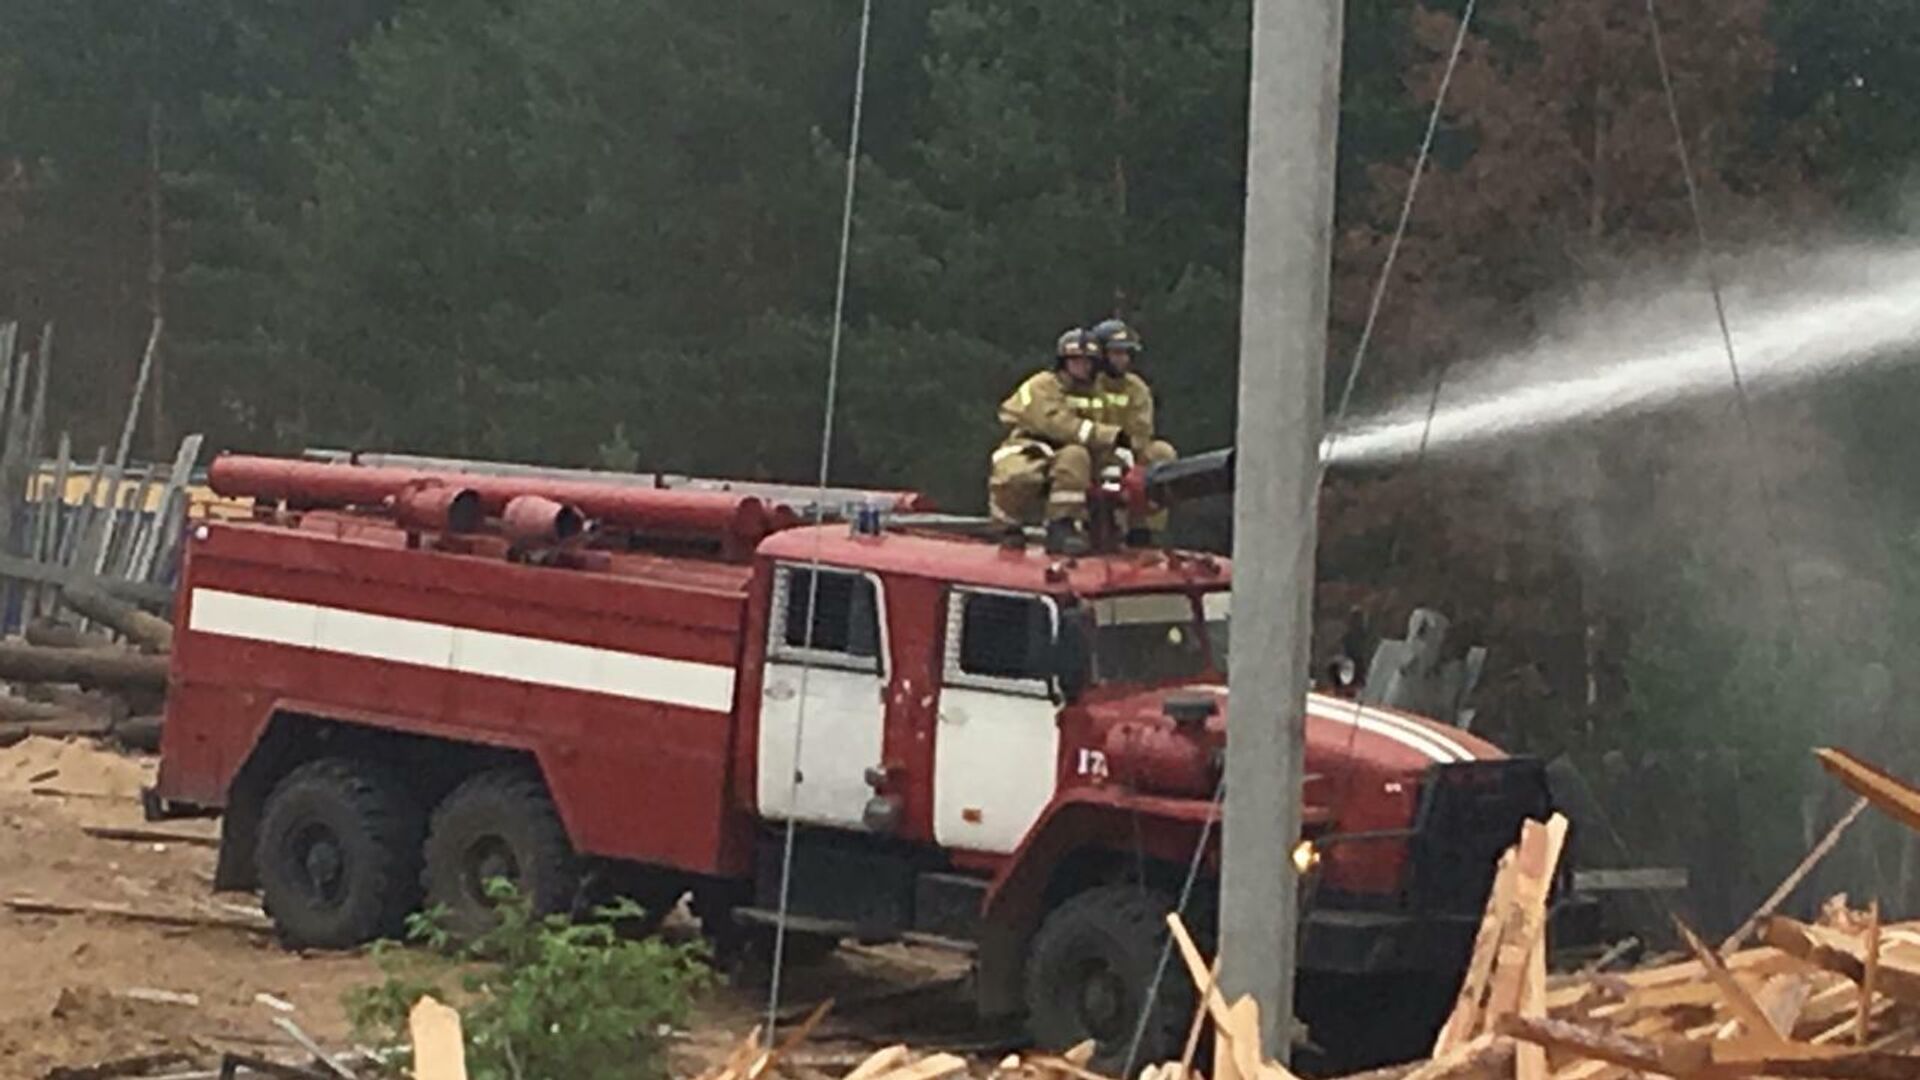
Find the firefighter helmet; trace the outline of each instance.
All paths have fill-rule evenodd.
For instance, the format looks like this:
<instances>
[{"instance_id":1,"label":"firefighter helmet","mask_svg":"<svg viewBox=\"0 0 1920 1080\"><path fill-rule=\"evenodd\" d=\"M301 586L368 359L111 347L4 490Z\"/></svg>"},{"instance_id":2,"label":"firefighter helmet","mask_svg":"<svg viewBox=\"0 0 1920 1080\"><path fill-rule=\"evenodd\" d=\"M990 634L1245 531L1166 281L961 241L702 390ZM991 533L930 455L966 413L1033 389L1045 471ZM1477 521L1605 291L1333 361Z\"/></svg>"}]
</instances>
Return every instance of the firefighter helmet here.
<instances>
[{"instance_id":1,"label":"firefighter helmet","mask_svg":"<svg viewBox=\"0 0 1920 1080\"><path fill-rule=\"evenodd\" d=\"M1141 344L1137 333L1121 319L1109 318L1095 325L1090 332L1097 354L1104 355L1108 350L1121 349L1130 352L1140 351Z\"/></svg>"},{"instance_id":2,"label":"firefighter helmet","mask_svg":"<svg viewBox=\"0 0 1920 1080\"><path fill-rule=\"evenodd\" d=\"M1087 330L1076 327L1063 332L1057 340L1056 351L1056 366L1064 366L1066 359L1078 357L1094 357L1098 355L1091 335Z\"/></svg>"}]
</instances>

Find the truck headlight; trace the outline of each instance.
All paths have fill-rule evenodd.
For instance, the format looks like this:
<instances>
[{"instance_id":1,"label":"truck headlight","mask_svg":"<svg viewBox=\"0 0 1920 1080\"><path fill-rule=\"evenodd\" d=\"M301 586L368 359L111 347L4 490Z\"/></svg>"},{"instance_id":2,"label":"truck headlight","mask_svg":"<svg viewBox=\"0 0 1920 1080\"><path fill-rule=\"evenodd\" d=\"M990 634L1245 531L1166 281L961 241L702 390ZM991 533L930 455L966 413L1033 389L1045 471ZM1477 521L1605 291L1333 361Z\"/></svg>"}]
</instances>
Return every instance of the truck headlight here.
<instances>
[{"instance_id":1,"label":"truck headlight","mask_svg":"<svg viewBox=\"0 0 1920 1080\"><path fill-rule=\"evenodd\" d=\"M1292 862L1297 872L1303 875L1307 874L1317 867L1321 859L1321 854L1311 841L1302 839L1292 851Z\"/></svg>"}]
</instances>

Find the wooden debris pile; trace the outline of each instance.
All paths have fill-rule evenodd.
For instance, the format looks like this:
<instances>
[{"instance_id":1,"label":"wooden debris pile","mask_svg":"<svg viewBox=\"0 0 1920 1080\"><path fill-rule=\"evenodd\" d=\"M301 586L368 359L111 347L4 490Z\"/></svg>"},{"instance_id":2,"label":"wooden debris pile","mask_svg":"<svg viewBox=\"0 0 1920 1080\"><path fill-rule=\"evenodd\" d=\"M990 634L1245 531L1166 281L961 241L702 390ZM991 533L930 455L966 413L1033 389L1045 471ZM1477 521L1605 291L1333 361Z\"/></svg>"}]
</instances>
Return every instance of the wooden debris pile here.
<instances>
[{"instance_id":1,"label":"wooden debris pile","mask_svg":"<svg viewBox=\"0 0 1920 1080\"><path fill-rule=\"evenodd\" d=\"M1719 949L1710 948L1684 925L1677 926L1689 954L1639 971L1548 976L1546 930L1549 895L1564 848L1569 823L1557 814L1549 822L1526 822L1518 842L1502 857L1455 1004L1427 1060L1364 1074L1364 1080L1639 1080L1644 1077L1721 1080L1745 1077L1823 1077L1835 1080L1920 1080L1920 922L1882 923L1876 903L1862 913L1836 897L1812 924L1766 914L1775 902ZM1173 937L1201 1000L1181 1060L1145 1066L1142 1080L1198 1080L1194 1060L1207 1020L1214 1030L1214 1080L1291 1080L1293 1074L1261 1053L1258 1010L1250 997L1229 1003L1214 982L1218 970L1208 965L1176 916L1169 918ZM951 1054L916 1055L905 1046L888 1047L860 1064L845 1080L942 1080L967 1074L1017 1080L1103 1080L1087 1068L1094 1048L1088 1043L1062 1055L1012 1055L988 1070ZM1920 829L1920 790L1842 753L1820 750L1821 760L1837 778L1873 805ZM700 1080L761 1080L773 1073L810 1024L771 1052L751 1036L724 1066L707 1072ZM827 1074L787 1061L785 1073L806 1080L826 1080ZM1761 943L1735 950L1747 929L1758 927Z\"/></svg>"},{"instance_id":2,"label":"wooden debris pile","mask_svg":"<svg viewBox=\"0 0 1920 1080\"><path fill-rule=\"evenodd\" d=\"M1558 821L1525 831L1519 844L1503 859L1455 1009L1438 1037L1433 1058L1401 1072L1417 1080L1463 1077L1523 1080L1624 1080L1629 1077L1828 1077L1837 1080L1920 1080L1920 922L1881 924L1877 903L1858 913L1837 897L1812 924L1772 915L1756 919L1763 944L1735 950L1745 931L1713 950L1682 924L1677 927L1690 955L1661 965L1619 974L1585 973L1549 981L1544 972L1545 881L1551 881L1564 825ZM1818 754L1830 772L1866 800L1912 826L1920 827L1920 791L1844 753L1822 750Z\"/></svg>"},{"instance_id":3,"label":"wooden debris pile","mask_svg":"<svg viewBox=\"0 0 1920 1080\"><path fill-rule=\"evenodd\" d=\"M1860 912L1835 897L1812 924L1768 914L1833 841L1831 834L1745 928L1716 950L1679 925L1689 955L1630 972L1548 976L1546 930L1549 895L1563 851L1569 824L1557 814L1547 822L1526 822L1519 841L1503 855L1454 1008L1438 1036L1431 1059L1363 1074L1350 1080L1733 1080L1745 1077L1801 1077L1837 1080L1920 1080L1920 921L1882 923L1877 903ZM1181 1060L1145 1066L1140 1080L1203 1080L1193 1066L1207 1020L1213 1024L1215 1080L1292 1080L1293 1074L1261 1053L1258 1008L1249 997L1229 1003L1177 915L1170 929L1200 1000ZM840 1080L944 1080L969 1074L997 1080L1106 1080L1088 1068L1095 1049L1090 1042L1063 1054L1020 1054L988 1066L948 1053L919 1054L900 1044L873 1053ZM763 1080L777 1073L803 1080L833 1080L791 1053L824 1014L824 1006L775 1048L763 1047L757 1029L723 1062L698 1080ZM1821 750L1818 755L1828 770L1869 804L1920 830L1920 790L1843 752ZM1762 943L1734 948L1755 927Z\"/></svg>"},{"instance_id":4,"label":"wooden debris pile","mask_svg":"<svg viewBox=\"0 0 1920 1080\"><path fill-rule=\"evenodd\" d=\"M1608 1080L1641 1072L1678 1077L1697 1075L1731 1076L1920 1077L1920 951L1920 923L1880 925L1876 910L1861 916L1841 908L1812 925L1776 916L1763 923L1764 944L1721 957L1688 934L1693 959L1616 975L1597 975L1571 980L1547 993L1549 1017L1502 1016L1492 1028L1550 1053L1555 1080Z\"/></svg>"}]
</instances>

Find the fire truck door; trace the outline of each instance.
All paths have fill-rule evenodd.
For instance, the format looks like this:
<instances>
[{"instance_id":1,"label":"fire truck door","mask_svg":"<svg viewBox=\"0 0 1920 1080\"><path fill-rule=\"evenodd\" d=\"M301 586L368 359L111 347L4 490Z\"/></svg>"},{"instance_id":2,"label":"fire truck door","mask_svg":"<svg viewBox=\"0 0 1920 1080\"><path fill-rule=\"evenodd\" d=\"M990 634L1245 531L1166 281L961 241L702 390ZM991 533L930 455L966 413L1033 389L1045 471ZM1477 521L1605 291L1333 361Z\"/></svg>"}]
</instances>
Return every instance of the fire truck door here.
<instances>
[{"instance_id":1,"label":"fire truck door","mask_svg":"<svg viewBox=\"0 0 1920 1080\"><path fill-rule=\"evenodd\" d=\"M855 572L782 565L776 569L759 724L757 802L762 818L861 828L863 812L872 792L866 781L866 770L883 762L885 650L881 584L876 577ZM796 746L799 781L795 786Z\"/></svg>"},{"instance_id":2,"label":"fire truck door","mask_svg":"<svg viewBox=\"0 0 1920 1080\"><path fill-rule=\"evenodd\" d=\"M1059 618L1053 601L1043 596L956 588L948 605L943 677L935 748L934 823L936 841L949 848L1001 853L1013 852L1055 794L1059 741L1056 707L1050 699L1043 664Z\"/></svg>"}]
</instances>

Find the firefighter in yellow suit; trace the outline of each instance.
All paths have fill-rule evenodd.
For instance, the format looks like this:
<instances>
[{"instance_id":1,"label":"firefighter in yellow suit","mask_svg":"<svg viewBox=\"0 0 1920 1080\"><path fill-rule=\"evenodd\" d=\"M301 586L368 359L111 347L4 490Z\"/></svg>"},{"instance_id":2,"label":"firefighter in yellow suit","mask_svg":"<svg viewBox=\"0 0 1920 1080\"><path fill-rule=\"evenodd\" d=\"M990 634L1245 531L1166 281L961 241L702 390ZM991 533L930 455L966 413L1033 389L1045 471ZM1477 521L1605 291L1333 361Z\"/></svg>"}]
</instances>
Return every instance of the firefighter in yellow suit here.
<instances>
[{"instance_id":1,"label":"firefighter in yellow suit","mask_svg":"<svg viewBox=\"0 0 1920 1080\"><path fill-rule=\"evenodd\" d=\"M1146 465L1175 461L1177 453L1170 443L1156 438L1153 395L1150 387L1133 366L1141 345L1137 333L1123 321L1113 317L1097 324L1089 331L1101 363L1095 386L1101 402L1097 420L1115 425L1123 431L1134 456ZM1164 509L1156 509L1144 521L1130 522L1125 542L1133 546L1151 545L1165 529L1168 515Z\"/></svg>"},{"instance_id":2,"label":"firefighter in yellow suit","mask_svg":"<svg viewBox=\"0 0 1920 1080\"><path fill-rule=\"evenodd\" d=\"M1087 497L1096 464L1107 461L1127 440L1120 426L1101 418L1103 406L1097 390L1097 359L1090 334L1076 327L1058 338L1054 367L1032 374L999 405L999 417L1009 433L991 457L988 497L993 520L1004 526L1007 543L1022 543L1024 526L1044 518L1048 552L1080 555L1087 550Z\"/></svg>"}]
</instances>

